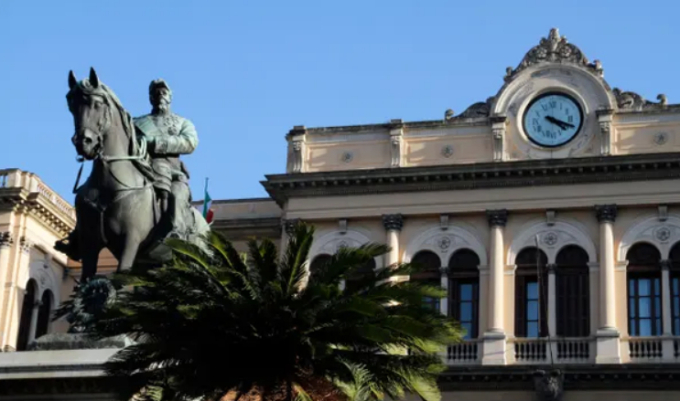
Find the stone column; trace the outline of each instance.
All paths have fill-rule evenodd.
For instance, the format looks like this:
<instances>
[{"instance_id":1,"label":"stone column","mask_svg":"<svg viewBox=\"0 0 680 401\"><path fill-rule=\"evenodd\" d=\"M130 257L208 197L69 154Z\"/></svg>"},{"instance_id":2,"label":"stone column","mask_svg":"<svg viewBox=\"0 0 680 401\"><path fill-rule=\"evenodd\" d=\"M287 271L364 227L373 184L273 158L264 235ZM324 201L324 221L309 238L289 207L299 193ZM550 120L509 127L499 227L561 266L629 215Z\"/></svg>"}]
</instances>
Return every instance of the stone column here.
<instances>
[{"instance_id":1,"label":"stone column","mask_svg":"<svg viewBox=\"0 0 680 401\"><path fill-rule=\"evenodd\" d=\"M440 300L440 311L443 316L448 316L449 296L450 292L449 291L449 268L444 266L440 267L441 279L441 285L442 289L446 291L446 296Z\"/></svg>"},{"instance_id":2,"label":"stone column","mask_svg":"<svg viewBox=\"0 0 680 401\"><path fill-rule=\"evenodd\" d=\"M390 266L399 262L399 235L403 225L403 216L399 214L382 215L383 224L386 231L386 243L391 249L388 254L385 255L386 259L384 263L386 266Z\"/></svg>"},{"instance_id":3,"label":"stone column","mask_svg":"<svg viewBox=\"0 0 680 401\"><path fill-rule=\"evenodd\" d=\"M19 329L21 312L21 304L18 303L19 297L19 285L25 286L26 282L21 283L17 282L22 271L28 272L30 268L30 256L31 250L34 246L33 242L22 236L20 243L21 250L18 263L15 264L15 268L10 282L6 284L7 294L7 302L8 310L6 314L3 338L3 347L9 347L12 349L16 349L17 338Z\"/></svg>"},{"instance_id":4,"label":"stone column","mask_svg":"<svg viewBox=\"0 0 680 401\"><path fill-rule=\"evenodd\" d=\"M671 304L671 286L670 273L671 261L667 259L661 261L662 277L661 283L662 303L662 326L663 334L662 347L662 356L664 360L673 361L674 359L673 329L672 311Z\"/></svg>"},{"instance_id":5,"label":"stone column","mask_svg":"<svg viewBox=\"0 0 680 401\"><path fill-rule=\"evenodd\" d=\"M619 331L616 326L615 272L615 257L613 227L617 214L617 205L612 204L608 205L595 205L596 216L600 225L600 322L597 334L597 342L596 363L620 363Z\"/></svg>"},{"instance_id":6,"label":"stone column","mask_svg":"<svg viewBox=\"0 0 680 401\"><path fill-rule=\"evenodd\" d=\"M548 306L547 311L548 325L549 335L556 336L557 313L556 294L556 264L547 264L548 276L548 291L547 298Z\"/></svg>"},{"instance_id":7,"label":"stone column","mask_svg":"<svg viewBox=\"0 0 680 401\"><path fill-rule=\"evenodd\" d=\"M489 296L490 300L489 305L488 329L484 335L484 348L482 364L489 365L504 365L506 362L505 342L506 338L504 328L504 265L504 228L507 222L507 210L495 210L491 211L486 211L490 228L490 243L489 247L490 259L490 273Z\"/></svg>"}]
</instances>

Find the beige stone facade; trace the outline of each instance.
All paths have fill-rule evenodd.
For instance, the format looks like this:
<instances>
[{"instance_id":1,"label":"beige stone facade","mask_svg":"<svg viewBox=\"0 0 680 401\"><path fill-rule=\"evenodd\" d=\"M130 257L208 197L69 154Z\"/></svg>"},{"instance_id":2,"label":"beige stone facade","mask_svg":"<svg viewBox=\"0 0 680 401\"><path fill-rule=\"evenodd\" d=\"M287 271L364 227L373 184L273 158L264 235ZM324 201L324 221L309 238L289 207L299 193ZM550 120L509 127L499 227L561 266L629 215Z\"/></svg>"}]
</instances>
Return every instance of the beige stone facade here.
<instances>
[{"instance_id":1,"label":"beige stone facade","mask_svg":"<svg viewBox=\"0 0 680 401\"><path fill-rule=\"evenodd\" d=\"M680 105L668 104L663 94L653 103L637 94L613 88L605 81L601 62L589 62L579 50L552 30L515 68L509 68L497 93L459 114L447 112L442 120L413 122L397 120L375 125L315 128L295 127L288 134L286 174L268 175L262 183L271 198L216 201L214 228L224 233L242 251L249 236L272 238L279 244L285 243L287 229L302 220L317 227L309 263L317 256L371 241L390 244L391 252L375 261L378 266L429 259L431 274L450 294L435 304L442 312L466 321L469 335L463 343L453 345L441 355L451 369L442 377L443 400L530 400L535 398L534 370L560 368L565 376L565 400L585 400L606 397L613 400L671 399L680 396L680 386L676 384L680 357ZM69 227L68 206L54 211L66 222L58 230L16 205L8 218L0 214L0 231L12 232L13 249L0 255L0 267L6 290L1 301L12 327L16 327L21 291L32 271L19 243L29 225L47 245L39 249L49 254L52 242ZM555 94L570 99L579 107L581 124L545 119L553 134L576 133L557 145L543 146L529 131L527 113L538 98ZM52 259L62 298L71 282L63 270L67 263L55 255ZM54 208L56 196L28 188L25 195ZM39 179L27 173L14 172L24 182ZM1 264L11 254L10 269Z\"/></svg>"}]
</instances>

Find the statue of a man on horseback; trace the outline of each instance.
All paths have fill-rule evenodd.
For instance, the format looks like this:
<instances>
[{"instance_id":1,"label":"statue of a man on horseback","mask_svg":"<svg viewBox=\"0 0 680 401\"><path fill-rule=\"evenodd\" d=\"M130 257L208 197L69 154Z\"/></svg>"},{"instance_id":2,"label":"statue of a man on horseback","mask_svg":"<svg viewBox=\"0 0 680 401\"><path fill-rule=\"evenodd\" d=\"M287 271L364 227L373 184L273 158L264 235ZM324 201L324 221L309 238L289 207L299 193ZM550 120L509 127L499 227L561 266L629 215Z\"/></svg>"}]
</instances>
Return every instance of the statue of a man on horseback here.
<instances>
[{"instance_id":1,"label":"statue of a man on horseback","mask_svg":"<svg viewBox=\"0 0 680 401\"><path fill-rule=\"evenodd\" d=\"M135 262L158 263L169 256L169 251L162 246L163 239L173 236L200 245L204 234L210 229L200 213L190 205L189 174L178 156L193 152L198 142L196 131L192 123L170 111L171 91L163 80L155 80L150 84L149 95L153 108L150 114L133 119L110 88L100 82L95 71L91 69L89 78L78 82L71 71L69 78L69 90L67 97L69 108L74 117L75 131L72 140L80 158L93 161L92 171L84 185L74 188L77 220L76 228L67 238L56 243L54 247L76 261L82 261L82 279L87 280L95 275L100 251L107 247L118 260L118 270L130 269Z\"/></svg>"}]
</instances>

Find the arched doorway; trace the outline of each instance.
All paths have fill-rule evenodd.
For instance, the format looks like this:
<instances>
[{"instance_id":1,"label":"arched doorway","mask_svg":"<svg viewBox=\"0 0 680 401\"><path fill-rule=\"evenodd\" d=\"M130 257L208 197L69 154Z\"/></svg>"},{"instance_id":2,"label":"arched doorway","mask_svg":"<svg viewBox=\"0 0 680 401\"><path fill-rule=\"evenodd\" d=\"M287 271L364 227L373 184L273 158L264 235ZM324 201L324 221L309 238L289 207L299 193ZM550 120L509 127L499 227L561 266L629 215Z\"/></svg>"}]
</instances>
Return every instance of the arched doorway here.
<instances>
[{"instance_id":1,"label":"arched doorway","mask_svg":"<svg viewBox=\"0 0 680 401\"><path fill-rule=\"evenodd\" d=\"M36 339L48 333L51 316L53 300L53 296L51 290L45 290L41 299L41 303L39 308L37 324L35 336Z\"/></svg>"},{"instance_id":2,"label":"arched doorway","mask_svg":"<svg viewBox=\"0 0 680 401\"><path fill-rule=\"evenodd\" d=\"M630 336L657 336L662 334L661 283L661 271L660 266L661 254L655 246L647 243L639 243L632 246L629 250L626 257L628 261L627 274L628 320L628 331Z\"/></svg>"},{"instance_id":3,"label":"arched doorway","mask_svg":"<svg viewBox=\"0 0 680 401\"><path fill-rule=\"evenodd\" d=\"M587 252L582 248L576 245L569 245L560 250L556 258L555 286L556 294L556 335L564 337L586 337L590 335L590 302L589 297L590 291L588 262L589 258Z\"/></svg>"},{"instance_id":4,"label":"arched doorway","mask_svg":"<svg viewBox=\"0 0 680 401\"><path fill-rule=\"evenodd\" d=\"M22 304L19 329L19 331L16 350L22 351L27 349L31 334L30 332L32 321L34 306L36 302L37 284L32 278L27 282Z\"/></svg>"},{"instance_id":5,"label":"arched doorway","mask_svg":"<svg viewBox=\"0 0 680 401\"><path fill-rule=\"evenodd\" d=\"M449 312L450 316L459 322L466 330L465 339L477 338L479 334L479 269L480 259L476 252L469 249L460 249L451 256L448 266L449 282L449 297L450 303Z\"/></svg>"},{"instance_id":6,"label":"arched doorway","mask_svg":"<svg viewBox=\"0 0 680 401\"><path fill-rule=\"evenodd\" d=\"M418 281L431 286L435 286L439 287L441 284L441 272L440 274L441 261L438 255L430 251L424 250L417 253L411 260L411 264L418 268L419 272L412 274L409 280ZM438 311L440 310L440 298L424 297L423 302L425 307Z\"/></svg>"},{"instance_id":7,"label":"arched doorway","mask_svg":"<svg viewBox=\"0 0 680 401\"><path fill-rule=\"evenodd\" d=\"M515 337L545 337L548 333L547 304L548 299L546 267L547 263L547 256L543 251L535 247L527 247L519 252L515 261L517 267L515 273Z\"/></svg>"}]
</instances>

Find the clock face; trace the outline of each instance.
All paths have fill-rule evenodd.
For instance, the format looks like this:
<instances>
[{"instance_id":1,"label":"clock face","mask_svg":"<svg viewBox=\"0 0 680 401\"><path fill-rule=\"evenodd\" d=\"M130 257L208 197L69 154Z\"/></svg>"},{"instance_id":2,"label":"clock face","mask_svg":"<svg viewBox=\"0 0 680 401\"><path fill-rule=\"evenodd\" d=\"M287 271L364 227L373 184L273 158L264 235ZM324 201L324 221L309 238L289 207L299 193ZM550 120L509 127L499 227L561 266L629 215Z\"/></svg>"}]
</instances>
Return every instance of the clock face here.
<instances>
[{"instance_id":1,"label":"clock face","mask_svg":"<svg viewBox=\"0 0 680 401\"><path fill-rule=\"evenodd\" d=\"M523 120L524 132L531 141L540 146L545 147L557 147L565 144L572 140L581 130L583 122L583 113L579 104L575 99L568 95L560 93L549 93L540 96L531 101L526 110Z\"/></svg>"}]
</instances>

